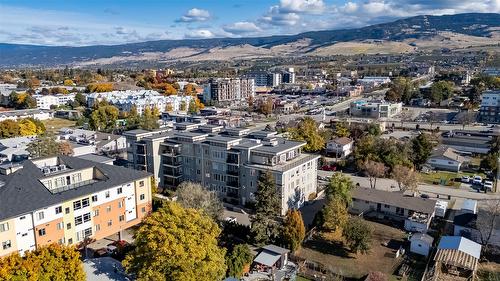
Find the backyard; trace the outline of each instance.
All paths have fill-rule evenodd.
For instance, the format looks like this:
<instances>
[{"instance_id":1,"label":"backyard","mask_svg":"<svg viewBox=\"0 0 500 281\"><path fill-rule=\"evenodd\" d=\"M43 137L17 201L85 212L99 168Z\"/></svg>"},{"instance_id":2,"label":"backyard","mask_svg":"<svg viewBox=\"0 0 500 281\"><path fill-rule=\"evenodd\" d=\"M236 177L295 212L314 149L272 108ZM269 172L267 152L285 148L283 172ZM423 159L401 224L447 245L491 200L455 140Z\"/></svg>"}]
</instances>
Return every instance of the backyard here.
<instances>
[{"instance_id":1,"label":"backyard","mask_svg":"<svg viewBox=\"0 0 500 281\"><path fill-rule=\"evenodd\" d=\"M436 171L438 172L420 173L420 182L428 184L439 184L457 188L460 187L461 181L460 181L462 176L467 176L472 177L478 175L484 178L484 174L480 173L476 174L469 172L456 172Z\"/></svg>"},{"instance_id":2,"label":"backyard","mask_svg":"<svg viewBox=\"0 0 500 281\"><path fill-rule=\"evenodd\" d=\"M319 233L314 235L311 240L305 242L303 247L297 251L296 256L299 258L322 265L325 269L343 276L347 278L360 278L367 275L370 271L380 271L390 276L393 272L397 263L395 257L395 253L402 244L405 233L398 229L378 223L367 221L373 230L373 238L369 254L364 255L351 253L343 246L342 239L338 233Z\"/></svg>"},{"instance_id":3,"label":"backyard","mask_svg":"<svg viewBox=\"0 0 500 281\"><path fill-rule=\"evenodd\" d=\"M58 132L58 130L62 128L73 127L76 125L76 121L68 120L69 119L56 118L52 118L54 119L43 120L42 122L45 126L47 131L50 132L54 133Z\"/></svg>"}]
</instances>

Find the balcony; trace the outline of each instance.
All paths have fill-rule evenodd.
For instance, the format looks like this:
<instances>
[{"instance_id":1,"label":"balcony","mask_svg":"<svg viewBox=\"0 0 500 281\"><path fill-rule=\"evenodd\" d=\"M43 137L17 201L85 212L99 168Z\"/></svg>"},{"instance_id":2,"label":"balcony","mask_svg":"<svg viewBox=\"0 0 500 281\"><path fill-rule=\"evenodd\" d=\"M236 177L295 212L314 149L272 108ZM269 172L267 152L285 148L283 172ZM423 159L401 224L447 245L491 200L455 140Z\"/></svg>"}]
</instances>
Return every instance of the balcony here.
<instances>
[{"instance_id":1,"label":"balcony","mask_svg":"<svg viewBox=\"0 0 500 281\"><path fill-rule=\"evenodd\" d=\"M234 176L239 176L239 170L233 169L227 169L226 173L229 175Z\"/></svg>"},{"instance_id":2,"label":"balcony","mask_svg":"<svg viewBox=\"0 0 500 281\"><path fill-rule=\"evenodd\" d=\"M164 157L162 161L162 164L166 166L177 167L181 166L182 164L181 160L176 157Z\"/></svg>"},{"instance_id":3,"label":"balcony","mask_svg":"<svg viewBox=\"0 0 500 281\"><path fill-rule=\"evenodd\" d=\"M172 168L167 166L167 167L164 168L164 176L169 177L178 178L183 176L183 174L182 169L178 168Z\"/></svg>"},{"instance_id":4,"label":"balcony","mask_svg":"<svg viewBox=\"0 0 500 281\"><path fill-rule=\"evenodd\" d=\"M226 183L227 186L237 188L239 187L239 182L235 180L228 180Z\"/></svg>"},{"instance_id":5,"label":"balcony","mask_svg":"<svg viewBox=\"0 0 500 281\"><path fill-rule=\"evenodd\" d=\"M239 154L228 153L226 161L229 164L239 164Z\"/></svg>"}]
</instances>

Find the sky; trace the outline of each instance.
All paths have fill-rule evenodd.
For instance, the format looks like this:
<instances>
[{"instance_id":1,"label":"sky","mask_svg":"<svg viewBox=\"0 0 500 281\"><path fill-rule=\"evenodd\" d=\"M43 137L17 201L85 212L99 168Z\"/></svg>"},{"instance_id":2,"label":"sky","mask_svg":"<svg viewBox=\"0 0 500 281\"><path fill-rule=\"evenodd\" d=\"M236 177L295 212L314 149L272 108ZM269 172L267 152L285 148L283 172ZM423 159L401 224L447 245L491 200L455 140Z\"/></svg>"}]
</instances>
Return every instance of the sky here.
<instances>
[{"instance_id":1,"label":"sky","mask_svg":"<svg viewBox=\"0 0 500 281\"><path fill-rule=\"evenodd\" d=\"M306 31L351 28L395 20L401 18L425 14L436 15L472 12L489 12L500 13L500 0L308 0L129 0L0 0L0 42L5 43L76 46L104 44L104 45L169 39L188 39L227 37L247 37L294 34Z\"/></svg>"}]
</instances>

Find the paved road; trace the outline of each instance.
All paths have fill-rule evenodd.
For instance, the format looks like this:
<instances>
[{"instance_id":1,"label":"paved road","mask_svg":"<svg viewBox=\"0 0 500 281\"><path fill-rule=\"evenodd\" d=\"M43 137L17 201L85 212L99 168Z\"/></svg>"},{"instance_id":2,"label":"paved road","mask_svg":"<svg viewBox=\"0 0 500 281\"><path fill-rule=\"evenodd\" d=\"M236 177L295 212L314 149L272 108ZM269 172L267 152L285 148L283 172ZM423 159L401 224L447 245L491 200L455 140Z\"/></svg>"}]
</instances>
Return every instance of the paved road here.
<instances>
[{"instance_id":1,"label":"paved road","mask_svg":"<svg viewBox=\"0 0 500 281\"><path fill-rule=\"evenodd\" d=\"M419 184L418 191L425 194L431 195L431 197L440 196L440 198L451 196L451 199L463 199L465 198L479 200L477 201L500 199L500 194L491 194L479 193L470 188L466 188L466 187L458 189L437 185ZM381 179L380 177L377 181L376 188L381 190L392 191L398 191L397 184L394 180L390 179ZM348 174L352 180L356 185L358 182L361 187L370 187L369 178L365 177L355 176L351 174ZM333 172L325 171L318 171L318 176L329 176L333 174Z\"/></svg>"}]
</instances>

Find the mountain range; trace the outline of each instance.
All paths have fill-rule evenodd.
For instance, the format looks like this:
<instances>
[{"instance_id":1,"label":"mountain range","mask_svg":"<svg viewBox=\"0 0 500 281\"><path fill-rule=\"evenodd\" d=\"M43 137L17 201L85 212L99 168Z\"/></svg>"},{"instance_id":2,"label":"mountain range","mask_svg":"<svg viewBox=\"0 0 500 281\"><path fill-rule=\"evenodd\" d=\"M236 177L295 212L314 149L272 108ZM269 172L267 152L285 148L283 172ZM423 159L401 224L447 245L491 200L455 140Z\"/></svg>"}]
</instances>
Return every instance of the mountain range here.
<instances>
[{"instance_id":1,"label":"mountain range","mask_svg":"<svg viewBox=\"0 0 500 281\"><path fill-rule=\"evenodd\" d=\"M460 49L489 46L498 51L500 39L500 13L468 13L462 14L435 16L424 15L358 28L306 32L294 35L285 35L262 37L164 40L114 45L98 45L77 47L55 46L46 46L0 43L0 68L21 67L50 67L66 65L81 66L94 66L146 61L171 62L252 59L285 56L327 56L343 54L348 55L363 53L371 54L382 53L408 53L439 48Z\"/></svg>"}]
</instances>

